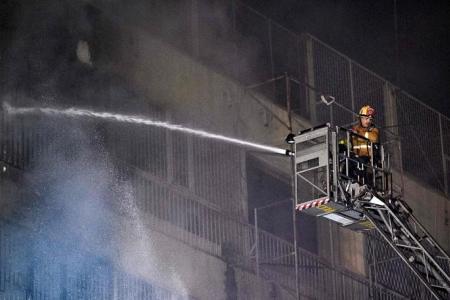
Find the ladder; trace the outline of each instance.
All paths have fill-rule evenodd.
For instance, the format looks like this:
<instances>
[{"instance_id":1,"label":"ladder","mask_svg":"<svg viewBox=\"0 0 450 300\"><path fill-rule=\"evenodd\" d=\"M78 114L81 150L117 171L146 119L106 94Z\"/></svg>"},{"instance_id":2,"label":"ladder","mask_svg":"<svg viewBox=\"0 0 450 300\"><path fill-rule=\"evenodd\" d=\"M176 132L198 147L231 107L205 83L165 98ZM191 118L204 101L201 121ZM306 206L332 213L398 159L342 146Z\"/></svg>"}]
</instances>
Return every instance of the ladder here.
<instances>
[{"instance_id":1,"label":"ladder","mask_svg":"<svg viewBox=\"0 0 450 300\"><path fill-rule=\"evenodd\" d=\"M447 254L413 215L411 210L400 198L388 199L384 199L373 191L366 194L354 203L374 225L378 231L399 256L409 267L416 276L436 299L450 299L450 260Z\"/></svg>"}]
</instances>

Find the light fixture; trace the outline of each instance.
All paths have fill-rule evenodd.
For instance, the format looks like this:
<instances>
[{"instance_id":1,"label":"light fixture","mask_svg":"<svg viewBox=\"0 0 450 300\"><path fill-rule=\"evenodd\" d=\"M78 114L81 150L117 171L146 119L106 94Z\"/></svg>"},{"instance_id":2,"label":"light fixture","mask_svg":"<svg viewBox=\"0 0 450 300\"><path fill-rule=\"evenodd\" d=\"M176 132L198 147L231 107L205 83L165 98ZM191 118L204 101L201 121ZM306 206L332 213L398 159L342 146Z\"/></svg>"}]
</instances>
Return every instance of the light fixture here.
<instances>
[{"instance_id":1,"label":"light fixture","mask_svg":"<svg viewBox=\"0 0 450 300\"><path fill-rule=\"evenodd\" d=\"M288 144L294 144L295 142L294 137L295 139L295 135L293 133L289 133L285 139L285 142Z\"/></svg>"}]
</instances>

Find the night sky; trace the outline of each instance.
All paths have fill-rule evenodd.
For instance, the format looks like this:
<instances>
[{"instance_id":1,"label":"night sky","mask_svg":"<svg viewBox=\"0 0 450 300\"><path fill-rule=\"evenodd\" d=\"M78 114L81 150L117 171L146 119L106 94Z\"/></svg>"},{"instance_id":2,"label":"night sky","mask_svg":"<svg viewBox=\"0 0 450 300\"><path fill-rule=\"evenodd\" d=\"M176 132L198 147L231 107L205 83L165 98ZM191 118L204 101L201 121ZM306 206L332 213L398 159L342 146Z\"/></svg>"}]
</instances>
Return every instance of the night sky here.
<instances>
[{"instance_id":1,"label":"night sky","mask_svg":"<svg viewBox=\"0 0 450 300\"><path fill-rule=\"evenodd\" d=\"M450 1L433 1L397 0L397 7L399 58L398 69L396 62L394 19L394 0L362 1L340 0L270 0L264 1L252 0L243 1L279 23L297 32L309 32L338 50L387 79L398 84L398 86L429 105L450 117L450 66Z\"/></svg>"}]
</instances>

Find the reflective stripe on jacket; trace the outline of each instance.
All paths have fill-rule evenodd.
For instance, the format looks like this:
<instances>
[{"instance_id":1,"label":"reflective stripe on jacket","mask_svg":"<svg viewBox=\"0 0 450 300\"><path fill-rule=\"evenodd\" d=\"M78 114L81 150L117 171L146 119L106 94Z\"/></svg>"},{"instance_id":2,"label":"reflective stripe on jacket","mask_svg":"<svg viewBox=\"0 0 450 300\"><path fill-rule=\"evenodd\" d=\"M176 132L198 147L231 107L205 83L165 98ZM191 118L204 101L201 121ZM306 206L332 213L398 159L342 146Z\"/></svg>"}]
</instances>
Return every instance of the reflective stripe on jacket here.
<instances>
[{"instance_id":1,"label":"reflective stripe on jacket","mask_svg":"<svg viewBox=\"0 0 450 300\"><path fill-rule=\"evenodd\" d=\"M367 140L356 136L352 136L352 142L353 152L357 155L363 157L370 157L370 146ZM352 129L353 132L368 139L374 143L379 143L379 130L374 127L365 128L360 125L355 125Z\"/></svg>"}]
</instances>

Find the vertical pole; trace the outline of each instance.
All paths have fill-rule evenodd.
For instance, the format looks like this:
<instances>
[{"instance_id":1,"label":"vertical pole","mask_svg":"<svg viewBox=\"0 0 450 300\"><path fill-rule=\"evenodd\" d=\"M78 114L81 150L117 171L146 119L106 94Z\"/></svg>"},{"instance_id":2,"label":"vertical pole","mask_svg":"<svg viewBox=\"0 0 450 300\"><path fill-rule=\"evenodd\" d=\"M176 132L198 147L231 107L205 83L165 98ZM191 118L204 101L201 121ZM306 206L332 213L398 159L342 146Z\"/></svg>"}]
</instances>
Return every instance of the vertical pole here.
<instances>
[{"instance_id":1,"label":"vertical pole","mask_svg":"<svg viewBox=\"0 0 450 300\"><path fill-rule=\"evenodd\" d=\"M447 197L449 195L448 184L448 180L447 176L448 176L447 170L446 157L444 147L443 131L442 124L442 117L440 113L439 116L439 120L440 138L441 148L441 152L443 167L443 172L444 188L444 192Z\"/></svg>"},{"instance_id":2,"label":"vertical pole","mask_svg":"<svg viewBox=\"0 0 450 300\"><path fill-rule=\"evenodd\" d=\"M330 127L329 127L327 132L326 139L326 144L328 149L327 154L327 158L326 158L329 163L330 160L330 155L332 152L334 148L334 144L333 143L330 150L330 146L331 144L330 142L330 138L332 142L333 140L333 139L330 132ZM330 197L331 196L330 189L330 164L328 164L326 171L327 179L327 189L326 187L327 198L331 200Z\"/></svg>"},{"instance_id":3,"label":"vertical pole","mask_svg":"<svg viewBox=\"0 0 450 300\"><path fill-rule=\"evenodd\" d=\"M338 194L339 191L338 186L338 175L339 169L338 162L339 164L338 155L338 144L337 137L339 132L339 128L336 127L336 132L332 132L332 152L333 158L332 156L333 168L333 180L332 184L334 193L334 199L329 199L332 200L336 201L339 199ZM330 191L329 193L329 198L330 196Z\"/></svg>"},{"instance_id":4,"label":"vertical pole","mask_svg":"<svg viewBox=\"0 0 450 300\"><path fill-rule=\"evenodd\" d=\"M327 150L327 161L331 160L329 158L331 152L333 156L332 158L333 178L337 175L335 171L338 169L335 167L336 159L336 149L337 145L336 138L336 134L328 128L326 139ZM334 253L334 244L331 225L331 222L329 222L330 230L330 243L331 247L332 265L333 269L332 270L332 282L333 294L336 298L336 277ZM331 201L330 184L330 164L327 164L326 174L327 174L327 196ZM335 195L337 192L337 187L335 190ZM330 141L330 133L331 135L331 144ZM332 148L330 150L330 144ZM333 181L334 183L334 178Z\"/></svg>"},{"instance_id":5,"label":"vertical pole","mask_svg":"<svg viewBox=\"0 0 450 300\"><path fill-rule=\"evenodd\" d=\"M296 153L296 148L294 143L291 147L292 154L294 154L291 159L292 178L292 182L291 184L293 192L293 203L292 208L293 206L292 213L293 223L294 247L295 281L296 299L298 300L300 299L299 286L298 260L298 252L297 237L296 214L296 204L298 203L297 186L296 161L295 163Z\"/></svg>"},{"instance_id":6,"label":"vertical pole","mask_svg":"<svg viewBox=\"0 0 450 300\"><path fill-rule=\"evenodd\" d=\"M389 130L384 130L385 142L389 142L393 146L390 145L388 150L391 154L391 158L390 162L395 163L400 173L400 180L399 184L401 189L401 193L403 193L404 187L404 177L402 157L401 142L399 136L399 129L395 126L400 123L397 112L397 108L398 94L395 87L391 86L386 80L384 86L384 105L385 109L384 112L385 122L384 126L393 127ZM389 168L393 167L392 165L388 165ZM389 139L385 138L389 136Z\"/></svg>"},{"instance_id":7,"label":"vertical pole","mask_svg":"<svg viewBox=\"0 0 450 300\"><path fill-rule=\"evenodd\" d=\"M346 141L347 151L345 160L346 168L346 175L348 179L349 177L349 160L351 148L350 149L351 141L351 137L349 131L346 131Z\"/></svg>"},{"instance_id":8,"label":"vertical pole","mask_svg":"<svg viewBox=\"0 0 450 300\"><path fill-rule=\"evenodd\" d=\"M388 191L388 186L387 183L386 174L385 170L389 170L390 171L386 166L386 158L384 149L384 145L380 145L380 152L381 162L381 166L382 172L381 170L382 176L382 182L381 186L384 191L387 191L389 195L391 195L390 191Z\"/></svg>"},{"instance_id":9,"label":"vertical pole","mask_svg":"<svg viewBox=\"0 0 450 300\"><path fill-rule=\"evenodd\" d=\"M392 121L391 126L400 122L397 111L397 104L399 107L401 103L399 97L399 91L396 87L392 87L392 91L389 91L389 85L386 80L386 92L389 97L389 101L393 104L389 106L392 114ZM401 194L403 195L405 187L404 171L403 162L403 154L399 128L394 130L396 137L397 142L396 144L397 148L396 150L398 154L393 160L398 162L398 166L400 170L400 184ZM392 158L391 161L392 163Z\"/></svg>"}]
</instances>

